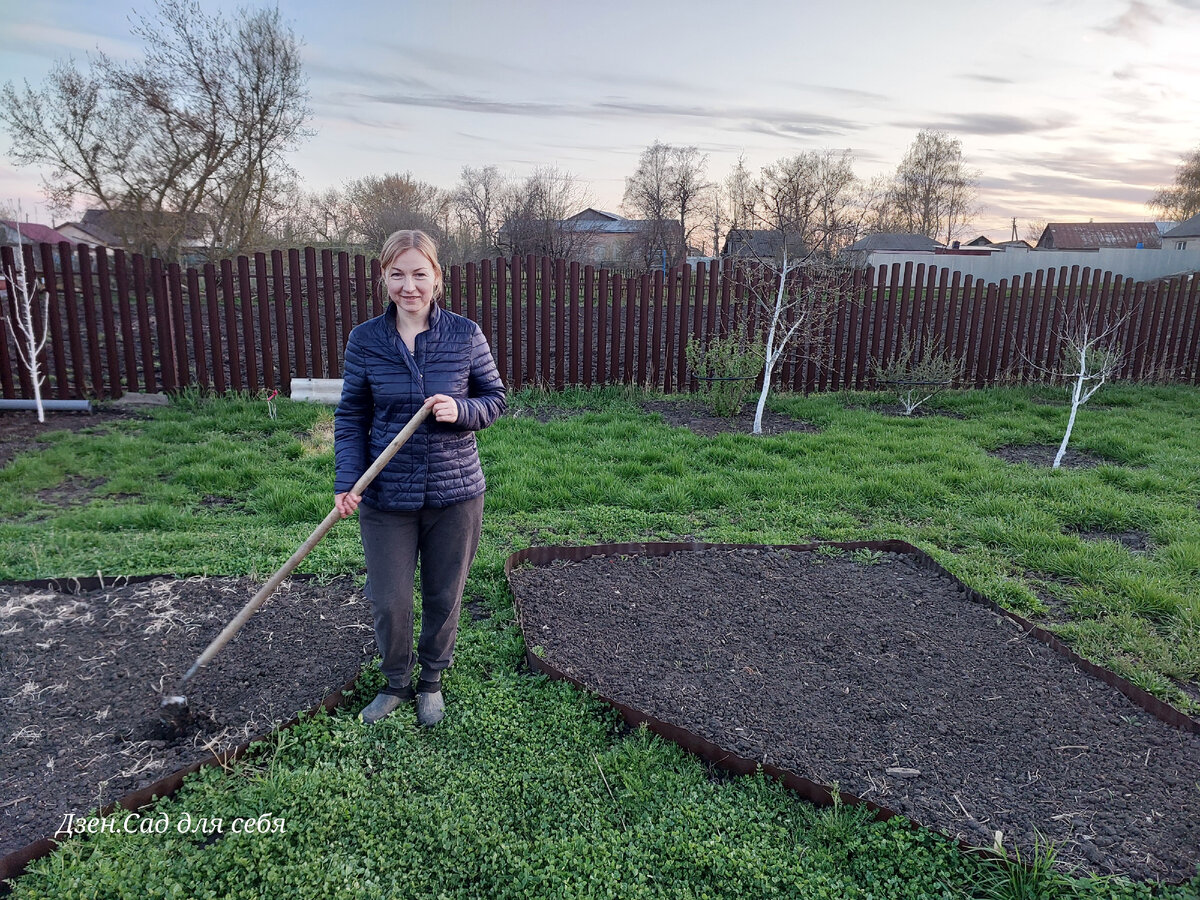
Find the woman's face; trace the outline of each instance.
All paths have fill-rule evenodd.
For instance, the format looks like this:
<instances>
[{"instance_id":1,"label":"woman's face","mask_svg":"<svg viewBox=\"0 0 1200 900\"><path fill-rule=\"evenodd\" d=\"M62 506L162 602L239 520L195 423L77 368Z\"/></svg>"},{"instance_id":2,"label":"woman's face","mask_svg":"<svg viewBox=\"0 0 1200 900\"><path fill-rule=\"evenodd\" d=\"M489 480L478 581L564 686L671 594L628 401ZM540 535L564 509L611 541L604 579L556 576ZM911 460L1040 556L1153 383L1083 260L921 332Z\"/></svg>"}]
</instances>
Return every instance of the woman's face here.
<instances>
[{"instance_id":1,"label":"woman's face","mask_svg":"<svg viewBox=\"0 0 1200 900\"><path fill-rule=\"evenodd\" d=\"M434 268L424 254L414 248L403 250L394 260L385 274L389 298L394 302L401 311L412 314L420 314L427 311L431 303L436 284L436 274Z\"/></svg>"}]
</instances>

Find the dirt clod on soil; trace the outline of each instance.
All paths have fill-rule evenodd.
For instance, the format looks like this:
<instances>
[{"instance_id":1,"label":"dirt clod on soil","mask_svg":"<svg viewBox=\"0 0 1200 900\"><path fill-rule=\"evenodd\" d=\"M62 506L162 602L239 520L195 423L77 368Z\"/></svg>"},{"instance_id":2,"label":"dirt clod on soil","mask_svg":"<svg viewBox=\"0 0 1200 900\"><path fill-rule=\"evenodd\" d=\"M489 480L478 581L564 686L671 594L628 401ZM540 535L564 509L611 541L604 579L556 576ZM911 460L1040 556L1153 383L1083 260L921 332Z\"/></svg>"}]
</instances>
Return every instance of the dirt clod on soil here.
<instances>
[{"instance_id":1,"label":"dirt clod on soil","mask_svg":"<svg viewBox=\"0 0 1200 900\"><path fill-rule=\"evenodd\" d=\"M1200 767L1200 736L1167 725L1021 630L1017 624L960 591L956 583L901 553L860 558L809 552L708 550L657 557L628 556L516 569L511 576L527 641L544 649L545 660L607 696L687 729L723 747L869 799L970 844L989 847L997 830L1028 859L1038 833L1061 846L1060 860L1087 872L1124 873L1136 879L1184 880L1196 874L1200 851L1196 780Z\"/></svg>"},{"instance_id":2,"label":"dirt clod on soil","mask_svg":"<svg viewBox=\"0 0 1200 900\"><path fill-rule=\"evenodd\" d=\"M209 643L262 585L251 578L162 579L77 593L19 585L0 585L0 742L4 766L0 779L0 856L54 833L67 813L84 815L217 752L230 750L306 710L354 677L375 652L369 607L352 578L345 576L322 582L296 579L283 585L209 665L187 682L187 716L178 721L162 715L161 700Z\"/></svg>"}]
</instances>

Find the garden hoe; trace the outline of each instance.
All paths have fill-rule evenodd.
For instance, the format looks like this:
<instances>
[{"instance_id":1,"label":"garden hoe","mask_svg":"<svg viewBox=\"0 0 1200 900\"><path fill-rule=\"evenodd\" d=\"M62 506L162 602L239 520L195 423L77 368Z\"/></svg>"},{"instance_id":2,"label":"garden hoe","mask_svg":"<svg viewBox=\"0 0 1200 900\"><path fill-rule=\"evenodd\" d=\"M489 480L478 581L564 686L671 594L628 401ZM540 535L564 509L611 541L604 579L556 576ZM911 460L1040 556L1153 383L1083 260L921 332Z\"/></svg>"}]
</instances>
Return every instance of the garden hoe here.
<instances>
[{"instance_id":1,"label":"garden hoe","mask_svg":"<svg viewBox=\"0 0 1200 900\"><path fill-rule=\"evenodd\" d=\"M258 608L263 604L341 517L335 506L307 539L275 573L212 641L180 680L174 694L163 696L160 706L160 718L180 729L189 717L188 701L184 693L185 684L218 654L239 631ZM428 415L431 404L428 399L359 479L350 491L360 495L418 428Z\"/></svg>"}]
</instances>

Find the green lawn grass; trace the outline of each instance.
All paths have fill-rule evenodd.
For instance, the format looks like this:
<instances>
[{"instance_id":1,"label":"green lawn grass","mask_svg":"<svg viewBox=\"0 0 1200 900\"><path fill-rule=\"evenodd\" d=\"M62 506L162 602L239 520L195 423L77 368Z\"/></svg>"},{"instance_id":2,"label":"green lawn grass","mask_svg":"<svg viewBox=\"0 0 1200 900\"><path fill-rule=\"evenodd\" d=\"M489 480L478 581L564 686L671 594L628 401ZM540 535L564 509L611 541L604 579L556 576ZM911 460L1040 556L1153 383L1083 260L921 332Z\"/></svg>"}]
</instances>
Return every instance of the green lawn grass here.
<instances>
[{"instance_id":1,"label":"green lawn grass","mask_svg":"<svg viewBox=\"0 0 1200 900\"><path fill-rule=\"evenodd\" d=\"M1055 629L1078 651L1195 715L1200 665L1200 393L1191 388L1113 386L1082 410L1071 445L1111 461L1096 468L1058 471L1006 463L986 452L1003 445L1058 442L1067 410L1037 402L1062 392L1011 388L941 395L937 407L958 415L899 420L864 409L877 395L777 396L770 405L821 427L821 434L698 436L640 412L636 394L620 389L515 396L511 405L527 413L550 404L579 412L541 424L533 414L503 419L479 436L489 486L483 543L466 592L491 615L463 622L455 667L447 677L448 719L433 732L418 731L409 709L368 730L348 712L320 716L262 745L230 772L207 769L158 809L175 818L272 814L287 819L286 832L267 835L102 835L70 842L16 883L16 897L328 896L335 897L966 897L988 874L988 864L928 832L868 820L851 808L815 809L762 777L726 779L655 736L623 730L616 715L582 693L522 671L523 648L502 570L507 555L528 545L674 539L762 543L899 538L919 546L968 584L1025 616L1046 611L1038 592L1055 602ZM80 433L50 433L50 448L20 456L0 472L0 579L96 574L270 574L327 513L332 501L331 411L280 400L275 420L259 400L185 398L144 421L123 421ZM300 571L359 574L363 567L356 527L343 522L304 561ZM1150 888L1119 881L1072 883L1087 897L1150 897ZM1079 531L1144 531L1152 548L1138 554L1111 540L1085 541ZM52 491L70 480L99 482L87 504L57 506ZM350 711L372 696L380 676L367 672ZM1195 897L1200 882L1161 895Z\"/></svg>"}]
</instances>

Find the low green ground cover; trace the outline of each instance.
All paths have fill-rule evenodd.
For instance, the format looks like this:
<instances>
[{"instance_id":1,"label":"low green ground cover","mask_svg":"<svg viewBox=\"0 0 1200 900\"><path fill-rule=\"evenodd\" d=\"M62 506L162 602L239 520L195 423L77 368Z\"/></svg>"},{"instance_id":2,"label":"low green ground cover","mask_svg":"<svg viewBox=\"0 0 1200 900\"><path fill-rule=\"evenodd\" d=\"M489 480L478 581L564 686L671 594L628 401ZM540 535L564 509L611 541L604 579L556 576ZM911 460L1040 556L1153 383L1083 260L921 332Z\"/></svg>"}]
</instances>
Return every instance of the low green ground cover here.
<instances>
[{"instance_id":1,"label":"low green ground cover","mask_svg":"<svg viewBox=\"0 0 1200 900\"><path fill-rule=\"evenodd\" d=\"M930 833L866 820L855 809L815 809L763 778L724 778L655 736L623 730L616 716L579 691L522 672L523 648L501 567L508 554L533 544L685 539L761 543L898 538L919 545L965 582L1024 615L1039 615L1052 603L1054 628L1079 651L1194 714L1200 673L1200 394L1195 389L1113 386L1081 412L1072 446L1109 460L1095 468L1055 470L1005 462L987 452L1006 445L1057 444L1065 424L1066 408L1038 402L1062 393L1014 388L941 395L937 407L959 415L901 419L870 411L875 395L778 396L770 405L822 428L819 434L697 436L642 412L635 394L619 390L517 395L511 405L527 414L505 418L479 436L489 487L483 544L466 593L481 616L463 623L455 667L447 680L449 719L432 732L419 731L408 709L370 730L346 712L320 716L262 745L232 771L206 770L158 809L175 818L272 814L287 819L286 831L267 835L99 835L69 842L16 883L15 897L329 896L334 897L964 897L986 892L993 866ZM91 574L270 574L331 508L332 414L322 407L279 401L276 420L260 400L191 398L137 421L112 422L87 433L49 433L50 447L18 457L0 472L0 579ZM356 528L336 527L300 568L318 574L362 572ZM1150 888L1117 880L1060 885L1087 897L1150 897ZM1143 532L1149 548L1133 551L1115 540L1084 540L1080 532ZM95 483L88 502L62 506L53 493L67 483ZM579 414L539 422L540 406L573 407ZM351 710L373 694L379 675L367 673ZM1195 897L1200 881L1161 895Z\"/></svg>"}]
</instances>

